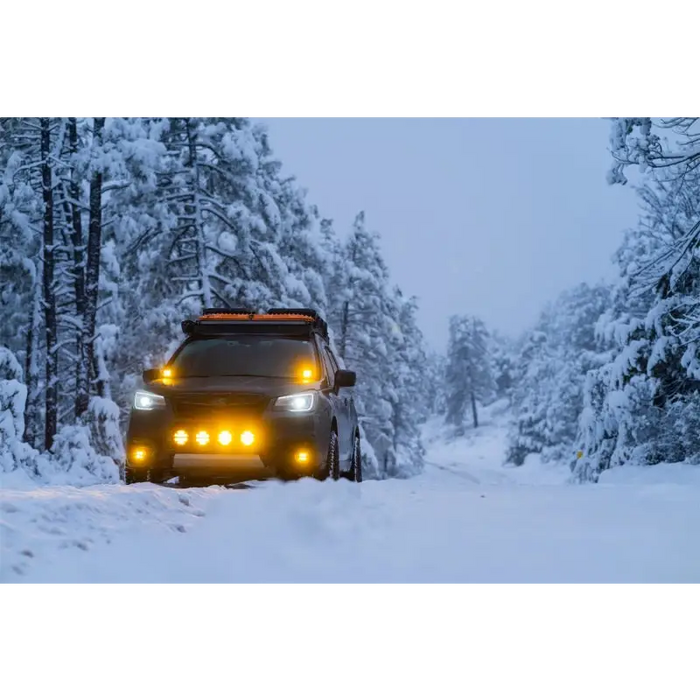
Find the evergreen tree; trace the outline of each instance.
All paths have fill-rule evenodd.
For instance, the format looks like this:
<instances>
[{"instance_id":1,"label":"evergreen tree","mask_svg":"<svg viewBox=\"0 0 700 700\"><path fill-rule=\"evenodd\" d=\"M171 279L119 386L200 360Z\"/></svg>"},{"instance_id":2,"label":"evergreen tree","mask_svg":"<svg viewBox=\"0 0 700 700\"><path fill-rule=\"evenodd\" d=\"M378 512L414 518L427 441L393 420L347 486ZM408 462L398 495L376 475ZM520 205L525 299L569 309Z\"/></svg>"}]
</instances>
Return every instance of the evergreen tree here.
<instances>
[{"instance_id":1,"label":"evergreen tree","mask_svg":"<svg viewBox=\"0 0 700 700\"><path fill-rule=\"evenodd\" d=\"M492 372L491 359L489 352L489 335L483 322L476 317L454 316L450 320L446 375L446 421L456 428L458 433L463 432L467 411L471 411L473 426L478 428L478 417L477 402L487 403L494 398L496 388Z\"/></svg>"},{"instance_id":2,"label":"evergreen tree","mask_svg":"<svg viewBox=\"0 0 700 700\"><path fill-rule=\"evenodd\" d=\"M508 445L506 461L521 466L528 454L542 452L546 445L544 438L546 414L544 403L547 395L551 395L553 381L551 360L548 356L548 337L542 330L534 330L527 335L518 358L512 401L513 414L511 426L508 437Z\"/></svg>"},{"instance_id":3,"label":"evergreen tree","mask_svg":"<svg viewBox=\"0 0 700 700\"><path fill-rule=\"evenodd\" d=\"M417 302L415 298L406 299L399 288L395 288L391 299L393 306L395 322L394 331L389 338L389 352L387 372L390 383L388 396L391 407L391 426L393 442L387 466L388 476L404 476L417 473L422 469L424 450L421 440L420 426L428 417L426 397L429 391L429 377L427 373L427 359L422 335L416 323Z\"/></svg>"},{"instance_id":4,"label":"evergreen tree","mask_svg":"<svg viewBox=\"0 0 700 700\"><path fill-rule=\"evenodd\" d=\"M377 467L380 474L387 473L392 457L393 441L391 421L392 410L388 395L390 351L386 341L394 325L389 309L388 286L388 271L380 252L378 234L367 231L364 212L360 212L355 219L350 237L343 247L335 276L337 284L329 311L329 321L334 329L337 350L347 366L358 373L357 407L364 433L381 462Z\"/></svg>"},{"instance_id":5,"label":"evergreen tree","mask_svg":"<svg viewBox=\"0 0 700 700\"><path fill-rule=\"evenodd\" d=\"M425 404L429 415L445 416L446 408L446 385L445 381L446 373L446 356L434 350L430 350L426 352L426 360L425 379L426 383L425 396Z\"/></svg>"},{"instance_id":6,"label":"evergreen tree","mask_svg":"<svg viewBox=\"0 0 700 700\"><path fill-rule=\"evenodd\" d=\"M518 358L512 400L513 417L508 440L507 461L520 466L530 453L542 454L544 460L566 460L574 449L579 417L583 409L583 389L586 375L604 362L607 343L595 334L597 321L610 305L610 289L605 285L582 284L559 295L555 303L549 305L541 315L535 327L527 336Z\"/></svg>"},{"instance_id":7,"label":"evergreen tree","mask_svg":"<svg viewBox=\"0 0 700 700\"><path fill-rule=\"evenodd\" d=\"M648 117L640 118L613 118L610 141L614 162L608 174L608 182L612 184L627 184L625 170L629 167L635 165L643 172L651 173L658 181L672 182L684 179L686 175L700 167L700 118L688 117L654 120ZM676 142L669 148L663 138L664 132L673 135Z\"/></svg>"},{"instance_id":8,"label":"evergreen tree","mask_svg":"<svg viewBox=\"0 0 700 700\"><path fill-rule=\"evenodd\" d=\"M700 219L700 169L694 169L677 178L666 178L666 182L650 181L638 189L643 209L639 225L627 234L616 256L621 276L613 308L601 324L601 331L614 345L609 361L588 379L586 395L586 409L581 416L578 440L584 457L572 463L576 478L596 481L601 471L628 462L651 464L666 461L697 460L700 456L700 418L700 357L699 334L700 248L693 232Z\"/></svg>"},{"instance_id":9,"label":"evergreen tree","mask_svg":"<svg viewBox=\"0 0 700 700\"><path fill-rule=\"evenodd\" d=\"M499 399L510 399L514 383L514 379L516 372L516 356L517 350L514 342L510 339L495 331L491 331L490 336L489 355L491 359L491 371L495 384L496 397Z\"/></svg>"}]
</instances>

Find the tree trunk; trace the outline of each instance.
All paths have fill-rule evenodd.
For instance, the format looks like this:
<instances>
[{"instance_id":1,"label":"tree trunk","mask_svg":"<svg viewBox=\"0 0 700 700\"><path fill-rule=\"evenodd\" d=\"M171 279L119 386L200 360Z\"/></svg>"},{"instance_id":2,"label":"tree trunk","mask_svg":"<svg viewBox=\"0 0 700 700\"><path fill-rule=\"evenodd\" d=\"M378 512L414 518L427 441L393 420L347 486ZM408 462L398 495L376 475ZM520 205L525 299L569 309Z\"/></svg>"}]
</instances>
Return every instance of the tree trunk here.
<instances>
[{"instance_id":1,"label":"tree trunk","mask_svg":"<svg viewBox=\"0 0 700 700\"><path fill-rule=\"evenodd\" d=\"M76 317L83 324L85 317L85 289L84 246L81 211L79 206L80 192L79 177L76 171L75 159L78 152L77 118L69 118L68 123L69 147L72 164L71 178L68 190L71 201L70 205L72 224L73 274L74 278ZM76 387L75 410L76 416L80 415L87 409L89 398L88 374L84 371L85 365L85 332L83 327L76 330Z\"/></svg>"},{"instance_id":2,"label":"tree trunk","mask_svg":"<svg viewBox=\"0 0 700 700\"><path fill-rule=\"evenodd\" d=\"M344 301L341 321L341 334L339 346L339 355L345 360L347 344L347 340L349 320L349 301Z\"/></svg>"},{"instance_id":3,"label":"tree trunk","mask_svg":"<svg viewBox=\"0 0 700 700\"><path fill-rule=\"evenodd\" d=\"M394 402L391 402L392 410L392 418L391 422L392 430L392 439L394 454L398 454L399 442L399 434L401 422L400 417L400 409L398 403Z\"/></svg>"},{"instance_id":4,"label":"tree trunk","mask_svg":"<svg viewBox=\"0 0 700 700\"><path fill-rule=\"evenodd\" d=\"M200 199L200 175L199 171L196 144L192 130L191 120L187 118L186 127L190 165L192 169L193 203L193 213L195 225L197 270L200 277L200 285L203 307L212 307L212 296L207 263L207 255L206 242L204 236L202 216L202 207Z\"/></svg>"},{"instance_id":5,"label":"tree trunk","mask_svg":"<svg viewBox=\"0 0 700 700\"><path fill-rule=\"evenodd\" d=\"M89 206L90 212L85 275L85 301L83 323L83 327L85 350L83 366L80 370L82 374L81 382L85 382L88 386L88 392L81 395L79 402L76 398L76 412L77 418L87 410L89 399L89 382L94 364L94 342L99 284L101 240L102 234L102 191L103 179L102 166L94 166L90 181ZM102 142L102 131L106 118L95 118L93 129L93 147L100 149Z\"/></svg>"},{"instance_id":6,"label":"tree trunk","mask_svg":"<svg viewBox=\"0 0 700 700\"><path fill-rule=\"evenodd\" d=\"M57 327L56 304L54 290L54 245L53 172L50 160L50 118L40 118L41 136L41 154L42 192L44 208L43 221L43 297L45 320L46 350L45 422L44 446L47 451L52 447L54 437L57 431L57 356L56 349Z\"/></svg>"},{"instance_id":7,"label":"tree trunk","mask_svg":"<svg viewBox=\"0 0 700 700\"><path fill-rule=\"evenodd\" d=\"M39 260L36 269L33 288L32 307L26 341L25 380L27 388L27 399L25 404L24 431L23 439L34 448L38 448L39 427L39 412L37 403L39 396L39 339L41 331L42 303L42 286L43 266Z\"/></svg>"},{"instance_id":8,"label":"tree trunk","mask_svg":"<svg viewBox=\"0 0 700 700\"><path fill-rule=\"evenodd\" d=\"M343 303L343 307L341 319L341 334L339 346L339 354L345 361L346 357L347 344L349 328L349 309L350 303L348 299ZM351 261L356 264L357 252L357 244L356 240L353 240L352 247ZM352 290L353 285L353 281L351 277L346 293Z\"/></svg>"},{"instance_id":9,"label":"tree trunk","mask_svg":"<svg viewBox=\"0 0 700 700\"><path fill-rule=\"evenodd\" d=\"M93 365L92 370L96 388L95 391L97 395L103 398L111 399L111 390L109 384L109 375L105 361L103 349L99 338L95 340L93 356Z\"/></svg>"},{"instance_id":10,"label":"tree trunk","mask_svg":"<svg viewBox=\"0 0 700 700\"><path fill-rule=\"evenodd\" d=\"M478 428L478 422L477 407L475 395L474 391L471 391L470 395L473 419L474 428Z\"/></svg>"}]
</instances>

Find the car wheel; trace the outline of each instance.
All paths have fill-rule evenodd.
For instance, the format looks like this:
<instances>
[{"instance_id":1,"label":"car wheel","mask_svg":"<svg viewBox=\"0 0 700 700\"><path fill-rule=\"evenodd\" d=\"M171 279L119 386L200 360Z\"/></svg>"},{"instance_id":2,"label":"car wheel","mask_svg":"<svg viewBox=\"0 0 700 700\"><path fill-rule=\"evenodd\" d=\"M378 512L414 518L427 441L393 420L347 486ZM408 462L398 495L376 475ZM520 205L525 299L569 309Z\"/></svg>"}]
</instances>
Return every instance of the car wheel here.
<instances>
[{"instance_id":1,"label":"car wheel","mask_svg":"<svg viewBox=\"0 0 700 700\"><path fill-rule=\"evenodd\" d=\"M125 467L124 479L126 484L143 483L149 483L161 484L166 480L163 474L159 471L147 470L136 470Z\"/></svg>"},{"instance_id":2,"label":"car wheel","mask_svg":"<svg viewBox=\"0 0 700 700\"><path fill-rule=\"evenodd\" d=\"M127 467L125 468L124 479L126 484L144 483L148 481L148 472L143 470L134 470Z\"/></svg>"},{"instance_id":3,"label":"car wheel","mask_svg":"<svg viewBox=\"0 0 700 700\"><path fill-rule=\"evenodd\" d=\"M350 480L354 482L362 482L362 464L361 445L360 436L356 434L354 440L351 467L348 475Z\"/></svg>"},{"instance_id":4,"label":"car wheel","mask_svg":"<svg viewBox=\"0 0 700 700\"><path fill-rule=\"evenodd\" d=\"M334 480L338 480L340 476L339 449L337 433L331 432L327 458L326 457L325 477Z\"/></svg>"}]
</instances>

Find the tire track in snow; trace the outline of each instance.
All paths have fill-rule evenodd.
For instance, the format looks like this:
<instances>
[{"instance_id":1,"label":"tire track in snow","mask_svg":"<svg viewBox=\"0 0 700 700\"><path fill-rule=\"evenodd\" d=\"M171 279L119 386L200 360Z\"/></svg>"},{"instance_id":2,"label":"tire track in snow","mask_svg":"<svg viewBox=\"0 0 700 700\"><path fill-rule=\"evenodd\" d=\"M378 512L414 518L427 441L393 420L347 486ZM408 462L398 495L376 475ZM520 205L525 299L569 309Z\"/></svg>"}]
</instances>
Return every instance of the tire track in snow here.
<instances>
[{"instance_id":1,"label":"tire track in snow","mask_svg":"<svg viewBox=\"0 0 700 700\"><path fill-rule=\"evenodd\" d=\"M466 479L476 484L481 484L481 480L465 471L463 471L453 468L458 465L447 466L425 460L425 464L426 464L459 477Z\"/></svg>"}]
</instances>

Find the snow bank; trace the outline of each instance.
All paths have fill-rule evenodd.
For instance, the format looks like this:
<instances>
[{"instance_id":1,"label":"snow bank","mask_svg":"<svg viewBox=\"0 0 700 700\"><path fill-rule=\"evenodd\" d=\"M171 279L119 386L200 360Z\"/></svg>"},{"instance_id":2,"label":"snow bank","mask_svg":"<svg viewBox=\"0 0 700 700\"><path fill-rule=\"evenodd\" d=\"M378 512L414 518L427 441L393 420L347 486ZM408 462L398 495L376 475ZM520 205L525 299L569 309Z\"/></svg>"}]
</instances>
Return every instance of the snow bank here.
<instances>
[{"instance_id":1,"label":"snow bank","mask_svg":"<svg viewBox=\"0 0 700 700\"><path fill-rule=\"evenodd\" d=\"M604 485L673 485L695 487L700 487L700 465L694 465L683 463L663 463L663 464L639 466L635 465L625 465L606 470L601 473L598 483Z\"/></svg>"},{"instance_id":2,"label":"snow bank","mask_svg":"<svg viewBox=\"0 0 700 700\"><path fill-rule=\"evenodd\" d=\"M81 485L115 483L119 481L119 464L124 455L119 426L119 408L111 401L96 397L91 400L87 411L79 426L63 426L55 437L51 451L41 453L23 441L24 433L24 414L27 396L27 388L21 381L21 369L10 352L0 347L0 371L11 378L0 378L0 484L5 488L30 488L38 484Z\"/></svg>"},{"instance_id":3,"label":"snow bank","mask_svg":"<svg viewBox=\"0 0 700 700\"><path fill-rule=\"evenodd\" d=\"M181 489L147 484L5 489L0 493L0 580L10 582L297 582L527 583L700 582L700 565L696 542L700 532L700 467L666 464L651 468L620 468L604 474L599 484L571 485L533 458L516 469L503 466L504 436L503 416L494 411L485 425L465 438L429 443L426 471L412 479L324 482L307 479L292 484L266 483L247 488ZM443 427L432 421L425 432L440 435ZM564 466L556 474L569 475Z\"/></svg>"},{"instance_id":4,"label":"snow bank","mask_svg":"<svg viewBox=\"0 0 700 700\"><path fill-rule=\"evenodd\" d=\"M204 515L203 505L217 496L223 489L217 488L183 491L146 484L137 486L65 487L11 489L4 487L0 494L0 580L23 580L37 564L45 569L45 577L50 579L55 568L73 553L82 555L101 545L110 545L116 537L122 537L138 548L137 541L146 532L156 536L172 533L180 535L188 530L191 525Z\"/></svg>"},{"instance_id":5,"label":"snow bank","mask_svg":"<svg viewBox=\"0 0 700 700\"><path fill-rule=\"evenodd\" d=\"M245 490L218 488L180 490L152 485L50 488L3 493L0 502L0 580L10 582L103 582L224 583L228 582L503 583L700 582L700 562L695 541L700 533L699 488L631 485L550 485L474 482L449 471L435 471L407 480L321 483L310 480L285 485L272 483Z\"/></svg>"}]
</instances>

